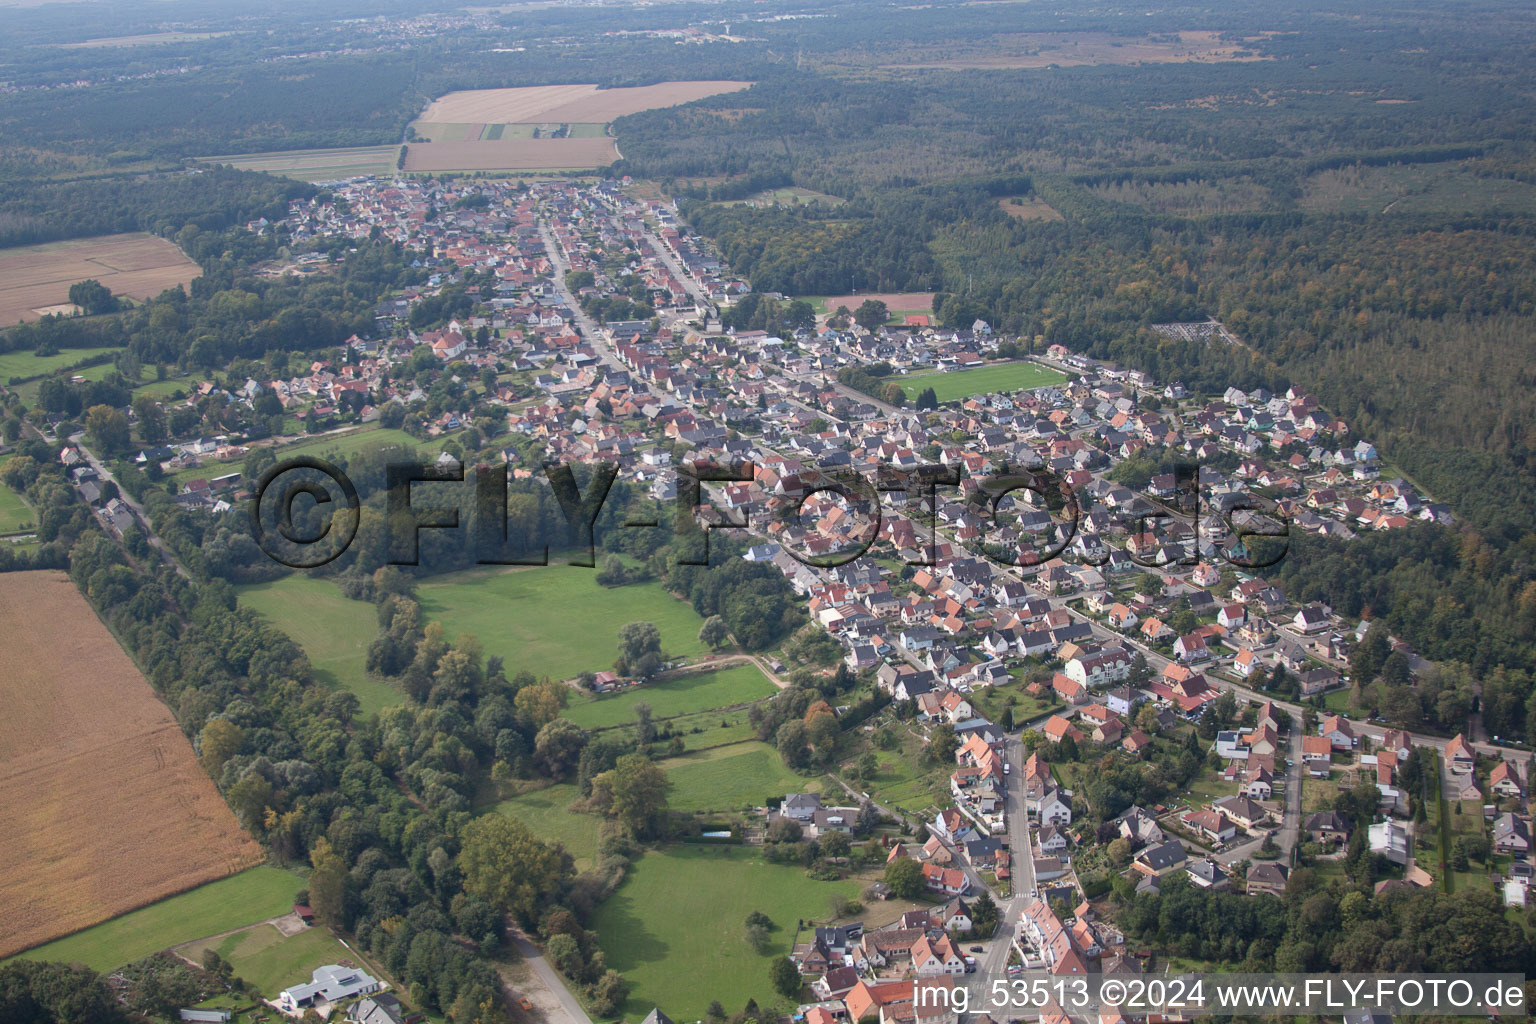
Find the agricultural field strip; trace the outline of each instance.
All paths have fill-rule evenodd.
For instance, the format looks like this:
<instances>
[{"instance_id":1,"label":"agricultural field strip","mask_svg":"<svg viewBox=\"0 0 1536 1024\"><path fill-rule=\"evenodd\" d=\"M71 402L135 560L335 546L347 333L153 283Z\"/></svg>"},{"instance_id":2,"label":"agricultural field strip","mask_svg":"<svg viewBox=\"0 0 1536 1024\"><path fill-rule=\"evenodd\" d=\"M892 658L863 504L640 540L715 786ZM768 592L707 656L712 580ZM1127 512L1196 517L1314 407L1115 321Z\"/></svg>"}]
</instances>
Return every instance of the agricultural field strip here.
<instances>
[{"instance_id":1,"label":"agricultural field strip","mask_svg":"<svg viewBox=\"0 0 1536 1024\"><path fill-rule=\"evenodd\" d=\"M203 882L234 873L261 860L261 849L240 829L172 717L66 575L48 571L10 574L0 593L0 616L9 626L0 637L0 652L11 669L0 678L0 691L9 712L0 726L0 853L8 867L0 882L0 913L8 923L0 945L0 956L84 928Z\"/></svg>"},{"instance_id":2,"label":"agricultural field strip","mask_svg":"<svg viewBox=\"0 0 1536 1024\"><path fill-rule=\"evenodd\" d=\"M475 140L417 143L409 144L404 170L417 171L532 169L539 170L572 169L590 169L613 162L618 154L614 140L604 137L579 138Z\"/></svg>"},{"instance_id":3,"label":"agricultural field strip","mask_svg":"<svg viewBox=\"0 0 1536 1024\"><path fill-rule=\"evenodd\" d=\"M95 278L115 294L143 300L170 286L189 284L202 271L170 241L146 234L121 234L0 250L0 323L9 323L19 319L35 319L34 310L67 303L69 284Z\"/></svg>"},{"instance_id":4,"label":"agricultural field strip","mask_svg":"<svg viewBox=\"0 0 1536 1024\"><path fill-rule=\"evenodd\" d=\"M740 81L701 81L697 82L667 82L646 86L601 90L595 85L585 84L457 91L434 100L417 120L429 123L605 123L629 114L686 103L712 96L748 88L751 83Z\"/></svg>"}]
</instances>

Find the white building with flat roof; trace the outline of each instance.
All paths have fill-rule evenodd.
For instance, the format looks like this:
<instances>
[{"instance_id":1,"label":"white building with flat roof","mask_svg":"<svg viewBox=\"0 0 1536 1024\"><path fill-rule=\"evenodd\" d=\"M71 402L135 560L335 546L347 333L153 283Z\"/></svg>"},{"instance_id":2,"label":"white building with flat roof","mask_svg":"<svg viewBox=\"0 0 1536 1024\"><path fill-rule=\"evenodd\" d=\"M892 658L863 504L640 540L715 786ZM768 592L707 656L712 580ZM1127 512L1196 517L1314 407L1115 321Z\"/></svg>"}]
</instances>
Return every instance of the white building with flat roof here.
<instances>
[{"instance_id":1,"label":"white building with flat roof","mask_svg":"<svg viewBox=\"0 0 1536 1024\"><path fill-rule=\"evenodd\" d=\"M313 970L311 983L294 986L280 993L277 1002L279 1009L286 1013L295 1014L322 1004L333 1004L339 1001L380 991L383 985L377 980L359 969L333 965L326 965Z\"/></svg>"}]
</instances>

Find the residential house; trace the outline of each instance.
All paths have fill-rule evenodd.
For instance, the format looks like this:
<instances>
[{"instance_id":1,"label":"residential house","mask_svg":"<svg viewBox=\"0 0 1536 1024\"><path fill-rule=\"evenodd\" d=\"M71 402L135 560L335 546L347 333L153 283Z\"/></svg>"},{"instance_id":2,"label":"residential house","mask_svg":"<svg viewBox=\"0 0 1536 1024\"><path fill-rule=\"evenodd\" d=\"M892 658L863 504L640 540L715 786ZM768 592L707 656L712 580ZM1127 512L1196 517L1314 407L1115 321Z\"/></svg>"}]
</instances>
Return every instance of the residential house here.
<instances>
[{"instance_id":1,"label":"residential house","mask_svg":"<svg viewBox=\"0 0 1536 1024\"><path fill-rule=\"evenodd\" d=\"M1331 616L1327 608L1318 604L1309 604L1300 609L1293 618L1293 624L1296 630L1306 635L1317 633L1329 628L1331 621Z\"/></svg>"},{"instance_id":2,"label":"residential house","mask_svg":"<svg viewBox=\"0 0 1536 1024\"><path fill-rule=\"evenodd\" d=\"M1264 894L1283 896L1288 880L1288 869L1283 865L1273 862L1257 862L1250 867L1246 882L1246 892L1251 895Z\"/></svg>"},{"instance_id":3,"label":"residential house","mask_svg":"<svg viewBox=\"0 0 1536 1024\"><path fill-rule=\"evenodd\" d=\"M969 882L962 870L926 863L923 867L924 884L928 891L945 896L964 895L969 889Z\"/></svg>"},{"instance_id":4,"label":"residential house","mask_svg":"<svg viewBox=\"0 0 1536 1024\"><path fill-rule=\"evenodd\" d=\"M352 1024L404 1024L409 1016L397 998L388 994L382 994L360 1000L347 1009L346 1020Z\"/></svg>"},{"instance_id":5,"label":"residential house","mask_svg":"<svg viewBox=\"0 0 1536 1024\"><path fill-rule=\"evenodd\" d=\"M1320 811L1312 814L1305 820L1304 829L1314 842L1330 844L1342 843L1348 839L1349 829L1347 821L1335 811Z\"/></svg>"},{"instance_id":6,"label":"residential house","mask_svg":"<svg viewBox=\"0 0 1536 1024\"><path fill-rule=\"evenodd\" d=\"M1307 736L1302 738L1302 748L1303 760L1307 769L1312 776L1325 778L1330 774L1333 749L1330 739L1319 736Z\"/></svg>"},{"instance_id":7,"label":"residential house","mask_svg":"<svg viewBox=\"0 0 1536 1024\"><path fill-rule=\"evenodd\" d=\"M1234 795L1211 803L1212 809L1223 814L1239 827L1250 831L1266 824L1269 818L1269 811L1245 795Z\"/></svg>"},{"instance_id":8,"label":"residential house","mask_svg":"<svg viewBox=\"0 0 1536 1024\"><path fill-rule=\"evenodd\" d=\"M1490 773L1489 782L1490 789L1502 797L1508 798L1519 797L1523 795L1523 787L1517 767L1511 762L1504 760L1500 760Z\"/></svg>"},{"instance_id":9,"label":"residential house","mask_svg":"<svg viewBox=\"0 0 1536 1024\"><path fill-rule=\"evenodd\" d=\"M1157 844L1146 847L1137 853L1132 863L1132 867L1143 874L1164 877L1183 868L1188 858L1183 845L1176 840L1166 840Z\"/></svg>"},{"instance_id":10,"label":"residential house","mask_svg":"<svg viewBox=\"0 0 1536 1024\"><path fill-rule=\"evenodd\" d=\"M1199 835L1219 844L1232 839L1236 833L1236 825L1221 812L1207 809L1187 812L1180 817L1184 825Z\"/></svg>"},{"instance_id":11,"label":"residential house","mask_svg":"<svg viewBox=\"0 0 1536 1024\"><path fill-rule=\"evenodd\" d=\"M1082 742L1083 734L1078 730L1066 719L1058 715L1052 715L1043 726L1042 731L1046 738L1052 742L1058 742L1070 736L1075 742Z\"/></svg>"},{"instance_id":12,"label":"residential house","mask_svg":"<svg viewBox=\"0 0 1536 1024\"><path fill-rule=\"evenodd\" d=\"M956 950L947 935L941 934L934 939L925 935L914 943L910 954L913 972L920 978L942 975L963 975L966 971L966 966L963 958Z\"/></svg>"},{"instance_id":13,"label":"residential house","mask_svg":"<svg viewBox=\"0 0 1536 1024\"><path fill-rule=\"evenodd\" d=\"M1046 792L1039 801L1037 812L1037 821L1042 825L1066 825L1072 822L1072 810L1070 800L1061 790L1053 788Z\"/></svg>"},{"instance_id":14,"label":"residential house","mask_svg":"<svg viewBox=\"0 0 1536 1024\"><path fill-rule=\"evenodd\" d=\"M1474 770L1476 762L1475 756L1469 745L1462 734L1459 733L1446 743L1444 754L1445 766L1454 773L1467 773Z\"/></svg>"},{"instance_id":15,"label":"residential house","mask_svg":"<svg viewBox=\"0 0 1536 1024\"><path fill-rule=\"evenodd\" d=\"M1496 818L1493 827L1493 845L1496 852L1522 856L1529 852L1531 840L1529 828L1525 820L1510 812L1505 812Z\"/></svg>"},{"instance_id":16,"label":"residential house","mask_svg":"<svg viewBox=\"0 0 1536 1024\"><path fill-rule=\"evenodd\" d=\"M1219 890L1230 888L1230 875L1216 862L1208 857L1186 864L1186 872L1191 883L1200 888Z\"/></svg>"},{"instance_id":17,"label":"residential house","mask_svg":"<svg viewBox=\"0 0 1536 1024\"><path fill-rule=\"evenodd\" d=\"M1349 720L1340 715L1330 714L1321 716L1317 727L1318 735L1328 739L1334 750L1348 751L1354 748L1358 741Z\"/></svg>"},{"instance_id":18,"label":"residential house","mask_svg":"<svg viewBox=\"0 0 1536 1024\"><path fill-rule=\"evenodd\" d=\"M1369 847L1372 852L1384 856L1396 864L1406 864L1409 857L1409 841L1407 829L1399 822L1390 820L1373 824L1368 827Z\"/></svg>"},{"instance_id":19,"label":"residential house","mask_svg":"<svg viewBox=\"0 0 1536 1024\"><path fill-rule=\"evenodd\" d=\"M1248 771L1240 787L1240 792L1251 799L1264 801L1271 800L1273 792L1273 775L1261 766Z\"/></svg>"},{"instance_id":20,"label":"residential house","mask_svg":"<svg viewBox=\"0 0 1536 1024\"><path fill-rule=\"evenodd\" d=\"M358 969L336 965L325 965L312 971L312 982L293 986L282 991L278 996L277 1005L285 1013L298 1015L308 1009L378 992L382 986L378 980Z\"/></svg>"},{"instance_id":21,"label":"residential house","mask_svg":"<svg viewBox=\"0 0 1536 1024\"><path fill-rule=\"evenodd\" d=\"M1204 635L1197 632L1184 635L1174 642L1174 653L1179 660L1185 662L1192 662L1206 659L1211 655Z\"/></svg>"}]
</instances>

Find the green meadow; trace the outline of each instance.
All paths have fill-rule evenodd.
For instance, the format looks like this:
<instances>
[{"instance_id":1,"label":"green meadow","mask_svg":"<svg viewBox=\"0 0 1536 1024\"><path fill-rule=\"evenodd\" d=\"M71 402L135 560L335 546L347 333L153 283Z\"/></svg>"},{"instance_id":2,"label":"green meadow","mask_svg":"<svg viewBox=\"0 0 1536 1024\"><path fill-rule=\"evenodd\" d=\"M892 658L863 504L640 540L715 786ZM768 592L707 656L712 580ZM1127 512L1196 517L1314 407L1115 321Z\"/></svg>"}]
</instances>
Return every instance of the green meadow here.
<instances>
[{"instance_id":1,"label":"green meadow","mask_svg":"<svg viewBox=\"0 0 1536 1024\"><path fill-rule=\"evenodd\" d=\"M322 683L354 693L360 700L360 714L366 717L390 705L404 702L402 694L389 682L369 676L365 669L366 649L377 633L377 618L374 605L345 597L335 583L327 578L294 574L272 582L239 587L240 603L270 620L304 649Z\"/></svg>"},{"instance_id":2,"label":"green meadow","mask_svg":"<svg viewBox=\"0 0 1536 1024\"><path fill-rule=\"evenodd\" d=\"M466 631L479 637L486 654L503 656L509 674L525 669L542 678L569 679L582 672L608 670L618 656L617 634L620 626L633 621L652 621L660 630L663 651L670 657L694 657L705 651L697 636L702 620L690 605L673 597L659 583L649 582L608 589L594 582L594 570L564 565L522 569L473 569L431 578L417 588L425 620L442 622L452 636Z\"/></svg>"},{"instance_id":3,"label":"green meadow","mask_svg":"<svg viewBox=\"0 0 1536 1024\"><path fill-rule=\"evenodd\" d=\"M856 898L864 883L854 880L826 882L809 879L801 866L768 864L752 849L727 846L676 846L648 853L631 867L627 880L597 911L593 923L610 967L621 972L633 987L625 1008L626 1019L638 1019L657 1006L677 1021L702 1019L710 1000L720 997L728 1013L740 1010L750 998L764 1008L784 1002L768 981L771 958L788 954L799 919L828 920L831 897ZM754 911L763 911L775 924L769 949L759 954L744 939L744 919Z\"/></svg>"},{"instance_id":4,"label":"green meadow","mask_svg":"<svg viewBox=\"0 0 1536 1024\"><path fill-rule=\"evenodd\" d=\"M650 706L654 718L665 718L745 703L771 696L776 690L775 685L751 662L708 672L690 673L632 689L616 695L575 701L565 715L584 728L593 729L632 723L636 705L642 702Z\"/></svg>"},{"instance_id":5,"label":"green meadow","mask_svg":"<svg viewBox=\"0 0 1536 1024\"><path fill-rule=\"evenodd\" d=\"M265 864L169 898L20 954L27 959L80 963L104 973L167 948L260 922L290 912L294 895L305 884L299 875Z\"/></svg>"}]
</instances>

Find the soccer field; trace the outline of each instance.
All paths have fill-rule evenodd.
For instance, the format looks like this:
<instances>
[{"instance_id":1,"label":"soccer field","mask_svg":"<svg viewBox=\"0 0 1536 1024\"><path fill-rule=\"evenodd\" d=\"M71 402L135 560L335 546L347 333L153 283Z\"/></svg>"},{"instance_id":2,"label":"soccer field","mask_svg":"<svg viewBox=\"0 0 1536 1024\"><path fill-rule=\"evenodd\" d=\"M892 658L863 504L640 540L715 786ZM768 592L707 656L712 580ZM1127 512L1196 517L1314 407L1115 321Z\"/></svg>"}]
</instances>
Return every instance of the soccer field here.
<instances>
[{"instance_id":1,"label":"soccer field","mask_svg":"<svg viewBox=\"0 0 1536 1024\"><path fill-rule=\"evenodd\" d=\"M1024 390L1062 383L1067 379L1066 375L1048 367L1028 362L1012 362L966 370L920 374L898 378L909 400L915 400L925 388L932 387L939 402L961 401L976 395Z\"/></svg>"}]
</instances>

